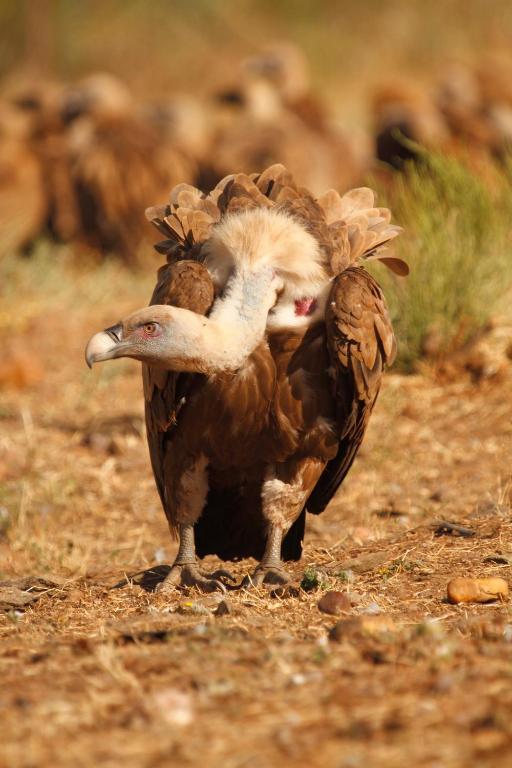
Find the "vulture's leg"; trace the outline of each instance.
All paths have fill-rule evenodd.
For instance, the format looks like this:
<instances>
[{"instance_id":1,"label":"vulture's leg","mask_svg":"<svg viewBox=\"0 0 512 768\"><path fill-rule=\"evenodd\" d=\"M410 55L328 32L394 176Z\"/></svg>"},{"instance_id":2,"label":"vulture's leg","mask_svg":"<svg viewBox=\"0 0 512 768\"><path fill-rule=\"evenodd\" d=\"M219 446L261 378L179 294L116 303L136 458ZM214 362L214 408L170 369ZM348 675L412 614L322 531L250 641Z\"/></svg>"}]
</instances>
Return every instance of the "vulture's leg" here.
<instances>
[{"instance_id":1,"label":"vulture's leg","mask_svg":"<svg viewBox=\"0 0 512 768\"><path fill-rule=\"evenodd\" d=\"M282 585L291 580L283 566L281 558L281 546L283 537L300 514L309 495L314 487L324 468L324 463L314 459L293 459L286 462L269 467L262 488L262 513L267 523L267 536L265 549L262 559L251 576L244 581L243 586L260 586L264 584Z\"/></svg>"},{"instance_id":2,"label":"vulture's leg","mask_svg":"<svg viewBox=\"0 0 512 768\"><path fill-rule=\"evenodd\" d=\"M211 592L219 590L226 591L221 579L226 578L234 581L234 577L226 571L218 571L210 575L202 573L198 566L195 552L194 527L190 524L181 524L179 530L179 536L180 540L178 553L169 573L164 580L158 587L158 591L164 591L176 587L196 587L205 592Z\"/></svg>"},{"instance_id":3,"label":"vulture's leg","mask_svg":"<svg viewBox=\"0 0 512 768\"><path fill-rule=\"evenodd\" d=\"M175 587L196 587L204 592L211 592L226 589L221 579L236 580L227 571L218 571L212 574L202 573L197 563L195 546L194 527L204 508L208 492L207 462L203 458L199 458L181 474L175 488L173 497L175 506L174 524L178 524L179 534L179 549L175 560L168 575L158 587L159 591L166 591Z\"/></svg>"},{"instance_id":4,"label":"vulture's leg","mask_svg":"<svg viewBox=\"0 0 512 768\"><path fill-rule=\"evenodd\" d=\"M246 577L241 586L248 588L252 586L257 587L264 584L275 585L282 585L290 582L290 577L284 568L281 559L281 548L283 536L285 532L282 527L275 525L270 525L268 531L265 549L262 559L251 576Z\"/></svg>"}]
</instances>

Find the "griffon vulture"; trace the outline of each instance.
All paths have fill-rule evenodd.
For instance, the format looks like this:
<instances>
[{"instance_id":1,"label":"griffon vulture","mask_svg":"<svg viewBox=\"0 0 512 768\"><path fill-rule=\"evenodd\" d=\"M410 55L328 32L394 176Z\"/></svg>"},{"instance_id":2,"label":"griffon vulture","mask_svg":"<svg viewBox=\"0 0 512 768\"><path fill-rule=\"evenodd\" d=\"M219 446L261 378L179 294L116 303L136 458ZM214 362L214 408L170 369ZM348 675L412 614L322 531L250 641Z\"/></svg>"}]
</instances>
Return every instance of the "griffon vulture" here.
<instances>
[{"instance_id":1,"label":"griffon vulture","mask_svg":"<svg viewBox=\"0 0 512 768\"><path fill-rule=\"evenodd\" d=\"M0 109L0 221L2 225L0 236L0 249L14 251L29 248L37 238L44 234L48 234L58 239L65 240L76 230L76 211L68 164L66 127L61 116L62 88L55 82L35 81L24 85L18 84L8 89Z\"/></svg>"},{"instance_id":2,"label":"griffon vulture","mask_svg":"<svg viewBox=\"0 0 512 768\"><path fill-rule=\"evenodd\" d=\"M0 104L0 257L27 248L41 232L44 228L47 216L47 208L43 173L39 159L31 147L28 128L25 120L8 104Z\"/></svg>"},{"instance_id":3,"label":"griffon vulture","mask_svg":"<svg viewBox=\"0 0 512 768\"><path fill-rule=\"evenodd\" d=\"M115 252L129 262L135 261L140 244L149 234L149 229L138 213L152 201L165 193L180 180L190 181L195 177L192 163L143 109L139 109L127 87L111 75L95 74L65 90L62 107L63 117L68 127L68 152L71 180L78 207L78 229L75 235L77 239L96 251Z\"/></svg>"},{"instance_id":4,"label":"griffon vulture","mask_svg":"<svg viewBox=\"0 0 512 768\"><path fill-rule=\"evenodd\" d=\"M406 81L395 81L391 84L379 86L372 94L371 107L374 128L375 154L377 160L390 166L395 169L402 170L407 161L418 160L417 145L429 149L443 149L449 138L449 130L432 97L427 89Z\"/></svg>"},{"instance_id":5,"label":"griffon vulture","mask_svg":"<svg viewBox=\"0 0 512 768\"><path fill-rule=\"evenodd\" d=\"M399 275L408 272L405 263L377 250L400 231L390 224L390 211L375 207L371 189L355 189L340 197L333 189L317 199L297 185L284 167L276 165L259 174L226 176L208 196L183 183L172 191L169 205L148 209L147 216L167 239L155 247L168 258L160 270L150 305L91 338L86 350L87 364L126 356L142 361L149 449L158 491L172 532L179 537L179 552L164 585L196 585L205 591L222 587L222 576L202 574L195 559L213 553L226 560L252 556L261 560L248 583L283 583L288 579L281 561L300 559L307 512L322 513L346 475L359 448L380 387L384 367L394 360L396 345L386 304L378 284L359 262L378 257Z\"/></svg>"},{"instance_id":6,"label":"griffon vulture","mask_svg":"<svg viewBox=\"0 0 512 768\"><path fill-rule=\"evenodd\" d=\"M306 73L297 71L301 54L296 50L297 60L292 61L291 53L294 48L281 46L246 61L234 86L219 92L212 107L211 122L213 127L212 170L221 178L234 167L242 171L247 171L280 161L315 194L321 194L329 185L344 191L356 184L363 172L361 152L343 133L330 125L326 117L308 117L304 113L308 108L306 104L298 106L300 90L306 85L301 82Z\"/></svg>"},{"instance_id":7,"label":"griffon vulture","mask_svg":"<svg viewBox=\"0 0 512 768\"><path fill-rule=\"evenodd\" d=\"M308 61L303 51L297 46L289 42L282 42L268 46L260 53L250 57L243 62L244 70L254 78L258 78L273 85L287 109L294 113L311 128L320 132L328 130L329 118L326 108L312 88Z\"/></svg>"}]
</instances>

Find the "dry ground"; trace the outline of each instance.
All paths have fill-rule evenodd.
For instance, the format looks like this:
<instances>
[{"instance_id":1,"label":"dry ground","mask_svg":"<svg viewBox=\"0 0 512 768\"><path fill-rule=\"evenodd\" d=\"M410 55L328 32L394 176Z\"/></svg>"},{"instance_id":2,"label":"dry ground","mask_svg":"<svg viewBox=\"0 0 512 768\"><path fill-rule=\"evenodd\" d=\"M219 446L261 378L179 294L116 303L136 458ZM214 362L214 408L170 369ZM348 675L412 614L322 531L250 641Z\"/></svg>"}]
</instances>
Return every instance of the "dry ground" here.
<instances>
[{"instance_id":1,"label":"dry ground","mask_svg":"<svg viewBox=\"0 0 512 768\"><path fill-rule=\"evenodd\" d=\"M140 385L137 365L122 361L88 373L81 357L88 335L146 301L152 278L133 279L119 267L108 266L96 273L58 266L45 256L3 271L3 302L0 323L1 364L0 503L0 682L0 767L78 766L221 766L241 768L282 765L352 768L404 766L510 766L512 759L512 621L508 604L452 606L444 602L447 581L454 575L499 575L510 580L512 541L511 519L512 371L507 369L475 386L466 378L440 386L429 375L408 377L389 374L362 452L340 495L323 516L309 519L304 560L293 568L298 583L305 572L317 589L273 598L266 591L228 593L229 614L216 616L216 599L192 593L163 596L150 591L174 553L152 481L142 430ZM348 592L352 606L343 617L332 617L317 610L318 599L329 587ZM436 520L463 522L475 536L435 535ZM328 636L337 619L359 616L335 641ZM239 578L254 564L243 562L232 565ZM504 345L511 328L501 325L495 333ZM154 572L141 577L140 572L159 565Z\"/></svg>"}]
</instances>

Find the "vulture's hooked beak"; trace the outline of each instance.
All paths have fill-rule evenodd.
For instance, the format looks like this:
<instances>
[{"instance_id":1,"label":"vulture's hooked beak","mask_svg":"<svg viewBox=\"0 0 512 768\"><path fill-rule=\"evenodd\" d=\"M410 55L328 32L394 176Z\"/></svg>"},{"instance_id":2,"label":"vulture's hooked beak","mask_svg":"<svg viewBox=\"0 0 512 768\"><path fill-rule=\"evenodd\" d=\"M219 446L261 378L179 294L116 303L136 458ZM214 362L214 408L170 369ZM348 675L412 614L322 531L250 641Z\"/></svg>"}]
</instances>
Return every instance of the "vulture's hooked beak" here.
<instances>
[{"instance_id":1,"label":"vulture's hooked beak","mask_svg":"<svg viewBox=\"0 0 512 768\"><path fill-rule=\"evenodd\" d=\"M123 329L121 324L117 324L104 330L94 335L88 342L85 352L85 357L88 367L92 368L93 363L108 360L117 357L119 350L125 346L122 343L122 337Z\"/></svg>"}]
</instances>

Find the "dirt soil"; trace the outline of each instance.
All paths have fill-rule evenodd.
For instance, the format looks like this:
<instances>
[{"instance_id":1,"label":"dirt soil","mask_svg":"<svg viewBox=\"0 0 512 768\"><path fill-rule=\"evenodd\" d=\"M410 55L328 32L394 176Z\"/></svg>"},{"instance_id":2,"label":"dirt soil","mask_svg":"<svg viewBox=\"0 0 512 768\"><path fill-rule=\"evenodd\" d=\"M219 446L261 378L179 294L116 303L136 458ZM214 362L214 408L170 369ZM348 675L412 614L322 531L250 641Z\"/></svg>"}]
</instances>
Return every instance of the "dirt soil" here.
<instances>
[{"instance_id":1,"label":"dirt soil","mask_svg":"<svg viewBox=\"0 0 512 768\"><path fill-rule=\"evenodd\" d=\"M512 621L509 602L451 605L445 601L447 582L454 576L498 576L512 581L511 463L512 447L512 372L509 367L475 385L466 374L442 385L428 374L409 377L389 374L361 453L341 492L322 517L309 517L303 561L292 566L295 588L277 596L264 589L249 592L235 589L217 597L177 591L167 596L154 592L175 552L154 487L143 435L141 390L137 363L121 362L88 372L81 356L86 337L146 300L150 286L111 273L100 292L92 282L77 282L72 297L64 300L57 284L54 297L43 302L38 285L26 286L26 302L7 303L0 319L1 368L0 455L0 766L12 768L116 766L149 768L172 765L245 768L287 765L325 768L503 766L512 765ZM317 601L329 589L346 593L345 612L336 616L320 612ZM255 565L245 561L229 565L239 580ZM441 521L457 522L469 531L448 531ZM221 563L208 557L204 566L215 570ZM500 328L502 340L510 335L510 328Z\"/></svg>"}]
</instances>

